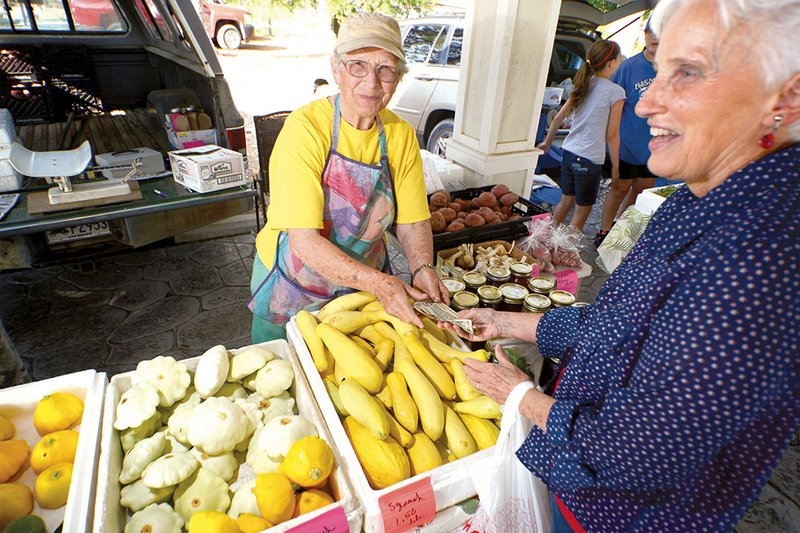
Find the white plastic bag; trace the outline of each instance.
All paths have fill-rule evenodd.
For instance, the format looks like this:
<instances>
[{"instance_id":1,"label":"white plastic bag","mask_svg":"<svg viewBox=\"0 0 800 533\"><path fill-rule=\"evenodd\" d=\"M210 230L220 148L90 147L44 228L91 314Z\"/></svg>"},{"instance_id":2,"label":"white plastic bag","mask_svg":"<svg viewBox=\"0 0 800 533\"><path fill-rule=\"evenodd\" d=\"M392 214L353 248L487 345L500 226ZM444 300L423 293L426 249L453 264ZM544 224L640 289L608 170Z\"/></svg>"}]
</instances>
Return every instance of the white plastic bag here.
<instances>
[{"instance_id":1,"label":"white plastic bag","mask_svg":"<svg viewBox=\"0 0 800 533\"><path fill-rule=\"evenodd\" d=\"M533 387L533 382L524 382L516 386L509 395L504 406L500 432L494 455L473 464L471 468L471 476L480 500L480 507L469 525L470 531L476 530L488 533L510 533L514 532L537 533L549 533L551 525L551 513L548 491L545 485L526 468L515 455L516 450L522 445L532 426L532 422L519 413L519 404L529 389Z\"/></svg>"}]
</instances>

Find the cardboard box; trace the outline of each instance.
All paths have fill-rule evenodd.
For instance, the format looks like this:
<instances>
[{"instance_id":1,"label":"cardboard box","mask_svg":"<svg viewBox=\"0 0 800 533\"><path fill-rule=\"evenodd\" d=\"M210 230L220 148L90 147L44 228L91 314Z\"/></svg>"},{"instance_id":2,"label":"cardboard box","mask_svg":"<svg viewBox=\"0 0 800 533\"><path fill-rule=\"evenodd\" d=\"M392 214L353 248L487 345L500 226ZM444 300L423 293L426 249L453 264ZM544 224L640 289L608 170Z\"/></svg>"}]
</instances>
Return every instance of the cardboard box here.
<instances>
[{"instance_id":1,"label":"cardboard box","mask_svg":"<svg viewBox=\"0 0 800 533\"><path fill-rule=\"evenodd\" d=\"M119 432L113 428L116 406L122 394L132 387L133 371L113 376L107 390L102 427L97 494L94 509L94 521L92 532L103 533L122 531L128 519L128 511L119 504L121 488L118 479L122 466L123 452L119 439ZM329 480L329 489L338 497L338 501L268 529L263 533L278 533L297 527L301 530L302 526L312 521L329 512L343 512L351 531L361 531L362 519L362 510L342 466L342 460L337 447L315 402L310 387L299 366L295 365L295 380L291 389L297 411L316 426L319 436L329 443L334 453L334 469ZM281 339L260 344L284 360L295 362L297 358L288 342ZM234 489L244 482L256 476L244 462L239 468L239 478L230 486ZM180 361L192 372L196 370L199 356ZM247 347L231 350L236 354ZM325 524L317 524L318 530L322 531Z\"/></svg>"},{"instance_id":2,"label":"cardboard box","mask_svg":"<svg viewBox=\"0 0 800 533\"><path fill-rule=\"evenodd\" d=\"M380 499L391 495L428 477L434 494L437 515L456 504L477 495L470 476L470 466L480 460L491 456L494 452L494 447L475 452L471 455L409 478L384 489L376 490L371 487L331 400L296 323L296 317L293 317L287 325L287 337L294 347L293 351L303 369L330 431L339 447L344 468L361 500L364 510L364 532L379 533L385 531L381 510ZM466 350L465 345L454 339L452 344L462 350ZM450 527L441 529L432 528L433 531L451 531Z\"/></svg>"},{"instance_id":3,"label":"cardboard box","mask_svg":"<svg viewBox=\"0 0 800 533\"><path fill-rule=\"evenodd\" d=\"M33 415L37 404L43 396L57 392L71 393L84 401L84 410L80 424L77 428L79 436L68 500L66 505L56 509L43 509L36 502L32 513L42 517L49 531L54 531L62 524L63 533L89 532L94 508L94 497L97 481L100 429L103 412L103 403L107 382L107 375L90 369L53 378L0 390L0 413L15 425L16 431L14 438L24 440L32 449L41 438L33 424ZM29 465L14 480L32 489L37 476Z\"/></svg>"},{"instance_id":4,"label":"cardboard box","mask_svg":"<svg viewBox=\"0 0 800 533\"><path fill-rule=\"evenodd\" d=\"M247 181L243 157L241 153L213 145L189 149L169 152L170 163L175 181L180 184L194 191L202 193L245 185Z\"/></svg>"},{"instance_id":5,"label":"cardboard box","mask_svg":"<svg viewBox=\"0 0 800 533\"><path fill-rule=\"evenodd\" d=\"M123 151L98 154L94 157L98 166L113 166L130 165L136 158L141 158L142 164L139 173L144 176L163 172L165 168L163 154L148 147L142 147ZM115 170L105 170L101 171L102 175L110 179L123 179L133 168L123 168Z\"/></svg>"}]
</instances>

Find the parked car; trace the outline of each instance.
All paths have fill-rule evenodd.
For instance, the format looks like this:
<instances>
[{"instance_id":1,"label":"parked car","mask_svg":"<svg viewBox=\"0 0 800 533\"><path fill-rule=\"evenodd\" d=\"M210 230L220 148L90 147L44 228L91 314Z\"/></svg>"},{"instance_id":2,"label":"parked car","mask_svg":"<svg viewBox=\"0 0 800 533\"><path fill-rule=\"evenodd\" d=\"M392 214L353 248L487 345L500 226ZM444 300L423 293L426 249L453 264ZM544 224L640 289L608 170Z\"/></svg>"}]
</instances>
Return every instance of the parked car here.
<instances>
[{"instance_id":1,"label":"parked car","mask_svg":"<svg viewBox=\"0 0 800 533\"><path fill-rule=\"evenodd\" d=\"M252 23L252 13L244 8L227 4L222 0L201 0L200 7L201 19L208 35L220 48L234 50L239 48L241 44L251 40L254 35L254 27Z\"/></svg>"},{"instance_id":2,"label":"parked car","mask_svg":"<svg viewBox=\"0 0 800 533\"><path fill-rule=\"evenodd\" d=\"M409 72L398 87L389 107L414 127L422 147L433 153L444 155L445 141L453 136L464 29L464 16L447 16L412 19L400 23L404 49L409 66ZM648 8L648 0L634 0L607 13L599 11L584 1L563 0L546 84L553 85L573 77L584 61L586 50L600 36L596 27Z\"/></svg>"},{"instance_id":3,"label":"parked car","mask_svg":"<svg viewBox=\"0 0 800 533\"><path fill-rule=\"evenodd\" d=\"M103 154L115 157L143 147L162 156L176 145L169 137L167 116L183 113L197 120L185 135L213 139L214 143L246 154L244 119L236 107L213 46L190 0L67 0L43 3L36 0L18 0L0 5L0 108L7 108L13 118L10 143L16 138L26 149L38 152L78 149L84 141L89 141L93 156ZM56 207L47 198L49 184L40 178L26 178L9 172L9 151L0 148L0 193L21 193L16 205L0 221L0 269L26 267L103 254L127 248L136 248L252 210L254 190L238 187L201 195L181 187L169 176L137 182L138 198L112 198L101 205L94 198L90 206L78 202ZM72 177L78 181L102 180L100 171ZM192 146L203 143L191 138Z\"/></svg>"}]
</instances>

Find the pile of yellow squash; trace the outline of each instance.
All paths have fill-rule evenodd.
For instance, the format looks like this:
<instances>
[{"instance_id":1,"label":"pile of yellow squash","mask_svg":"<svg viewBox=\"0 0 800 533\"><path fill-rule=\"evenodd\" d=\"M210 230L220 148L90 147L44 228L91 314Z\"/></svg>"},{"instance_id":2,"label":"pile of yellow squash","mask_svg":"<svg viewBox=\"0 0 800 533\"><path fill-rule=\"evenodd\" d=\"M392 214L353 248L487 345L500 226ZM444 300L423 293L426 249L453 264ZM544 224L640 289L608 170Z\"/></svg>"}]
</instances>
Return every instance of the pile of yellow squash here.
<instances>
[{"instance_id":1,"label":"pile of yellow squash","mask_svg":"<svg viewBox=\"0 0 800 533\"><path fill-rule=\"evenodd\" d=\"M336 298L324 306L316 317L305 310L296 314L296 322L333 404L343 421L343 425L369 483L375 489L385 488L410 477L493 446L499 435L500 405L476 390L466 378L462 364L467 357L487 361L489 355L484 349L465 353L450 346L447 333L425 317L423 330L387 314L373 294L358 292Z\"/></svg>"}]
</instances>

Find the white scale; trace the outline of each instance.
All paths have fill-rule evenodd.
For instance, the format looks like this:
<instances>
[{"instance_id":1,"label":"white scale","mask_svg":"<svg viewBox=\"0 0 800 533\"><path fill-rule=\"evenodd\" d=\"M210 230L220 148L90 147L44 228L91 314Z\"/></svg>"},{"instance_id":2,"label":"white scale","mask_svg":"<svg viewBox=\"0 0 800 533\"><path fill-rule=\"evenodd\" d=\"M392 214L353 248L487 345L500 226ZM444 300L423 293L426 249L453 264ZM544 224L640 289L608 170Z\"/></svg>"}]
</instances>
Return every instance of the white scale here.
<instances>
[{"instance_id":1,"label":"white scale","mask_svg":"<svg viewBox=\"0 0 800 533\"><path fill-rule=\"evenodd\" d=\"M88 139L77 148L70 150L33 152L17 142L12 145L9 157L10 164L18 172L26 176L37 178L50 178L59 186L48 189L48 197L51 205L60 205L83 201L128 195L132 191L127 181L141 177L142 158L135 158L130 163L119 165L89 167L93 154ZM72 178L90 170L121 170L122 168L131 170L122 178L90 183L72 184Z\"/></svg>"}]
</instances>

